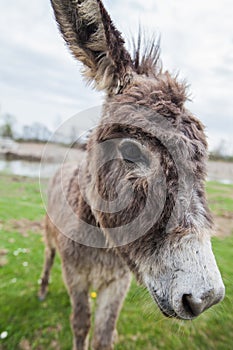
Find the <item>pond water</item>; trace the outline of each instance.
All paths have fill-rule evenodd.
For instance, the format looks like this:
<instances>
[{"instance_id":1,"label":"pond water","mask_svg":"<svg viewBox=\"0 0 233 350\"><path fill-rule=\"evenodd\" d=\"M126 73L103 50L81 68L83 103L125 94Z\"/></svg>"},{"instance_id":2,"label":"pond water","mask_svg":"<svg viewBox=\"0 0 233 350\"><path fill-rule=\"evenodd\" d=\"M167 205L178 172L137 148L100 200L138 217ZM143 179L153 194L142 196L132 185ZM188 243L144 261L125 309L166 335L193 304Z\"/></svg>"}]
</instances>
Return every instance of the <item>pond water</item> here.
<instances>
[{"instance_id":1,"label":"pond water","mask_svg":"<svg viewBox=\"0 0 233 350\"><path fill-rule=\"evenodd\" d=\"M43 163L42 168L40 162L31 162L20 160L15 160L9 161L0 159L0 172L4 172L2 173L17 175L31 177L39 177L47 179L52 177L56 171L60 166L59 164L55 163ZM212 181L216 181L225 184L232 184L233 182L231 173L224 174L224 172L221 174L218 173L216 169L208 168L208 180ZM223 178L224 175L227 175L227 177ZM217 168L219 170L219 163Z\"/></svg>"},{"instance_id":2,"label":"pond water","mask_svg":"<svg viewBox=\"0 0 233 350\"><path fill-rule=\"evenodd\" d=\"M41 172L40 171L40 166L41 168L40 162L31 162L20 160L7 161L7 160L0 159L0 172L7 174L17 175L31 177L37 177L41 176L43 178L50 178L55 172L59 166L59 165L51 163L52 164L46 164L46 168L44 165Z\"/></svg>"}]
</instances>

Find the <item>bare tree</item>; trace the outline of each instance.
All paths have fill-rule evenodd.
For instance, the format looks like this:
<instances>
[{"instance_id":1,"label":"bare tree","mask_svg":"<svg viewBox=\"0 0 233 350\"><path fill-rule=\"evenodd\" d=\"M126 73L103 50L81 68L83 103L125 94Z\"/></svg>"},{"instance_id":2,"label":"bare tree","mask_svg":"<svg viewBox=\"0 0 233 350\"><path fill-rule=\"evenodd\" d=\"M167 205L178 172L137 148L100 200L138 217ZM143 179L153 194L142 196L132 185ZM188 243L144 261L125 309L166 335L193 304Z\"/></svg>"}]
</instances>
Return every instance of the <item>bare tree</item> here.
<instances>
[{"instance_id":1,"label":"bare tree","mask_svg":"<svg viewBox=\"0 0 233 350\"><path fill-rule=\"evenodd\" d=\"M16 120L17 119L13 116L9 114L5 114L1 119L2 119L3 123L0 129L0 133L2 137L7 137L13 139L14 137L14 129L13 125L15 124Z\"/></svg>"}]
</instances>

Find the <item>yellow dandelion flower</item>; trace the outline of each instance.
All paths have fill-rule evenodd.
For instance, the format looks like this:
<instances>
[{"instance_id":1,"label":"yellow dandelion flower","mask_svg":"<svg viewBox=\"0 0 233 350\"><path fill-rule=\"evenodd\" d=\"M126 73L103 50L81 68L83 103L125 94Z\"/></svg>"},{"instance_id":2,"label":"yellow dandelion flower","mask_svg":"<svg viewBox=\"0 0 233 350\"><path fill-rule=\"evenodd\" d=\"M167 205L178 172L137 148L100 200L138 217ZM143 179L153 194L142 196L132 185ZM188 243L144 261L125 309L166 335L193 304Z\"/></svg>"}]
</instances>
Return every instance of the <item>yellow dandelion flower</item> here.
<instances>
[{"instance_id":1,"label":"yellow dandelion flower","mask_svg":"<svg viewBox=\"0 0 233 350\"><path fill-rule=\"evenodd\" d=\"M92 292L91 294L91 298L94 299L98 298L97 297L97 293L96 292Z\"/></svg>"}]
</instances>

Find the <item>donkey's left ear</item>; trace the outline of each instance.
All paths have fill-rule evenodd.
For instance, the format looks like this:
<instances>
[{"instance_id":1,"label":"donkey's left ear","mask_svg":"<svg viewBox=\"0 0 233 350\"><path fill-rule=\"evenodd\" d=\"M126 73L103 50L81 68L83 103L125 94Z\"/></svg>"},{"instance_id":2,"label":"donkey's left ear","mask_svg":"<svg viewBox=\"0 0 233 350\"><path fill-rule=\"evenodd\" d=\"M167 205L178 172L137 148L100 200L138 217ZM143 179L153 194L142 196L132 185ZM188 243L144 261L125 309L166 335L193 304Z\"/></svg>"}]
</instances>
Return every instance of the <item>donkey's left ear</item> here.
<instances>
[{"instance_id":1,"label":"donkey's left ear","mask_svg":"<svg viewBox=\"0 0 233 350\"><path fill-rule=\"evenodd\" d=\"M124 46L124 41L119 31L115 28L109 15L105 9L101 0L51 0L57 22L58 22L61 32L73 55L85 65L84 75L89 81L94 81L97 89L106 90L109 94L118 93L124 88L130 78L132 68L132 61L130 56Z\"/></svg>"}]
</instances>

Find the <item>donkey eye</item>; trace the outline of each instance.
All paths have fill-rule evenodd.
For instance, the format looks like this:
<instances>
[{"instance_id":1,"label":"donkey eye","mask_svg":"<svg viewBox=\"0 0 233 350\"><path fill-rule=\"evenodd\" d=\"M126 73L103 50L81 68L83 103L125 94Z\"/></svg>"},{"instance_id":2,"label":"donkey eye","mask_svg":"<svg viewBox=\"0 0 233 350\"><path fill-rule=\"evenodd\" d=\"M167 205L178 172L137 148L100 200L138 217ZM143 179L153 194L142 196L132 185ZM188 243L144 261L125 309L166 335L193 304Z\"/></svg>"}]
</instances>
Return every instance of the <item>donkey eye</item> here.
<instances>
[{"instance_id":1,"label":"donkey eye","mask_svg":"<svg viewBox=\"0 0 233 350\"><path fill-rule=\"evenodd\" d=\"M124 160L134 163L138 162L143 161L144 157L139 147L135 144L131 142L127 142L120 146L120 151Z\"/></svg>"}]
</instances>

